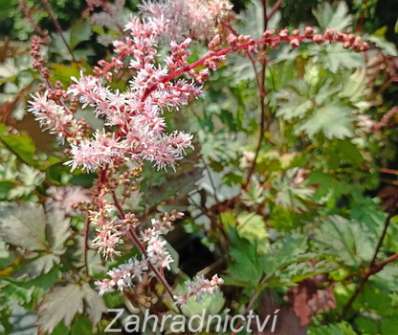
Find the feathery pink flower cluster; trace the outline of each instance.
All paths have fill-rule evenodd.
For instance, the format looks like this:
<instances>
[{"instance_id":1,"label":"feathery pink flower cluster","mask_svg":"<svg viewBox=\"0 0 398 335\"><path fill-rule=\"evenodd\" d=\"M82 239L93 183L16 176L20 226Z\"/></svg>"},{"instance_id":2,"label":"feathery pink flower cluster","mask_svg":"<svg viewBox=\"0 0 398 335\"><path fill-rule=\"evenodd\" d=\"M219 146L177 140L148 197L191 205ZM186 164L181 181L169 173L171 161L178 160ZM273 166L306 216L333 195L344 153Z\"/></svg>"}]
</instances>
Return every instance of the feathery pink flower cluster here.
<instances>
[{"instance_id":1,"label":"feathery pink flower cluster","mask_svg":"<svg viewBox=\"0 0 398 335\"><path fill-rule=\"evenodd\" d=\"M123 264L118 267L111 270L107 273L110 279L106 279L99 281L94 282L98 288L100 295L110 292L114 291L116 289L122 291L126 289L134 287L134 281L140 281L143 279L143 275L147 272L148 268L148 263L144 260L138 260L135 258L131 258L127 263Z\"/></svg>"},{"instance_id":2,"label":"feathery pink flower cluster","mask_svg":"<svg viewBox=\"0 0 398 335\"><path fill-rule=\"evenodd\" d=\"M104 257L106 259L110 259L121 254L117 247L122 244L122 236L123 238L125 228L122 221L117 216L117 211L115 207L104 200L101 205L89 213L90 222L95 226L96 232L96 236L92 242L93 247L97 249Z\"/></svg>"},{"instance_id":3,"label":"feathery pink flower cluster","mask_svg":"<svg viewBox=\"0 0 398 335\"><path fill-rule=\"evenodd\" d=\"M82 75L79 79L73 78L74 83L70 86L65 95L56 100L50 98L49 90L32 98L30 109L40 123L70 143L72 160L67 163L74 169L78 167L91 171L108 166L119 166L129 160L141 161L148 160L159 168L173 165L182 158L185 150L191 147L191 135L176 131L170 134L166 133L162 110L166 108L178 108L200 95L201 91L199 85L192 80L177 80L173 82L159 82L162 78L179 66L185 65L187 60L189 39L178 45L174 43L166 65L162 67L156 63L157 41L162 24L161 20L148 20L144 22L134 17L125 27L131 34L123 41L115 42L115 53L121 57L111 61L117 69L125 65L120 59L130 57L128 68L136 73L126 92L112 91L106 84L106 80L98 76ZM98 117L103 118L107 127L117 127L115 131L98 131L88 137L79 132L79 124L74 118L71 109L66 107L67 100L80 102L83 109L92 107ZM102 62L102 69L107 69L106 76L108 80L112 78L111 67Z\"/></svg>"}]
</instances>

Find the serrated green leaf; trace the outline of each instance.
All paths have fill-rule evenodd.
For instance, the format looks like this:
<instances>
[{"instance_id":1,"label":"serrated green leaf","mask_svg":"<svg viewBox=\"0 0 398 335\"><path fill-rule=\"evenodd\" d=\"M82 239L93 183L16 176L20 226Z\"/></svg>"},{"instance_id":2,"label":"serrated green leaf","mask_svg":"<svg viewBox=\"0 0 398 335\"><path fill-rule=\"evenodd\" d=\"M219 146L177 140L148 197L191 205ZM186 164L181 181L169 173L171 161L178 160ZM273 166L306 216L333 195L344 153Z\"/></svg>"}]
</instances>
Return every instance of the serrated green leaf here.
<instances>
[{"instance_id":1,"label":"serrated green leaf","mask_svg":"<svg viewBox=\"0 0 398 335\"><path fill-rule=\"evenodd\" d=\"M40 170L44 170L50 166L57 163L61 161L59 158L52 156L48 157L46 160L38 159L36 156L36 147L31 137L23 133L19 134L11 134L8 130L7 126L0 123L0 142L12 153L20 160L27 165L35 168Z\"/></svg>"},{"instance_id":2,"label":"serrated green leaf","mask_svg":"<svg viewBox=\"0 0 398 335\"><path fill-rule=\"evenodd\" d=\"M325 252L332 254L346 265L356 267L365 262L369 262L373 255L373 251L375 246L374 241L375 236L364 230L360 223L354 220L348 220L340 216L335 215L328 218L322 223L319 229L316 233L316 239L320 244L325 246L326 248Z\"/></svg>"},{"instance_id":3,"label":"serrated green leaf","mask_svg":"<svg viewBox=\"0 0 398 335\"><path fill-rule=\"evenodd\" d=\"M384 38L379 36L374 35L366 37L368 40L373 43L379 48L383 50L383 52L391 56L397 56L398 54L397 47L392 43L388 41Z\"/></svg>"},{"instance_id":4,"label":"serrated green leaf","mask_svg":"<svg viewBox=\"0 0 398 335\"><path fill-rule=\"evenodd\" d=\"M268 242L267 239L268 235L265 226L265 222L262 216L258 215L254 213L241 213L237 218L238 227L237 225L237 231L240 237L244 238L254 243L258 243L262 251L266 251Z\"/></svg>"},{"instance_id":5,"label":"serrated green leaf","mask_svg":"<svg viewBox=\"0 0 398 335\"><path fill-rule=\"evenodd\" d=\"M225 226L231 241L230 255L233 259L228 268L228 275L224 277L225 283L228 285L232 285L244 287L255 287L260 279L263 272L262 268L263 256L258 254L257 245L250 243L248 240L240 238L234 226L236 226L236 219L232 216L229 215L222 217L222 221Z\"/></svg>"},{"instance_id":6,"label":"serrated green leaf","mask_svg":"<svg viewBox=\"0 0 398 335\"><path fill-rule=\"evenodd\" d=\"M319 133L323 133L327 138L332 139L334 138L341 139L352 136L353 133L352 128L352 122L351 109L339 103L331 103L315 110L312 116L309 118L297 128L297 132L305 132L309 137L313 137Z\"/></svg>"},{"instance_id":7,"label":"serrated green leaf","mask_svg":"<svg viewBox=\"0 0 398 335\"><path fill-rule=\"evenodd\" d=\"M337 30L342 31L351 26L352 22L352 18L349 13L349 9L347 5L344 1L341 1L336 4L338 5L333 5L328 2L324 2L317 7L313 12L313 13L322 29L332 28Z\"/></svg>"},{"instance_id":8,"label":"serrated green leaf","mask_svg":"<svg viewBox=\"0 0 398 335\"><path fill-rule=\"evenodd\" d=\"M302 119L314 106L310 99L308 99L307 92L309 89L308 85L304 82L295 82L291 87L291 89L287 89L283 90L276 95L276 98L281 101L280 106L277 111L277 115L288 121L297 118Z\"/></svg>"},{"instance_id":9,"label":"serrated green leaf","mask_svg":"<svg viewBox=\"0 0 398 335\"><path fill-rule=\"evenodd\" d=\"M265 273L269 276L274 275L278 271L282 270L286 267L291 264L297 263L298 259L304 256L308 247L307 244L307 240L304 236L296 235L293 235L285 237L273 244L269 252L265 257L262 265Z\"/></svg>"},{"instance_id":10,"label":"serrated green leaf","mask_svg":"<svg viewBox=\"0 0 398 335\"><path fill-rule=\"evenodd\" d=\"M285 208L290 209L296 212L301 212L306 210L307 206L306 204L311 201L311 197L314 192L313 189L309 188L303 184L295 184L294 181L295 174L297 169L289 169L286 173L284 177L279 179L275 180L272 185L276 192L276 195L274 200L277 205Z\"/></svg>"},{"instance_id":11,"label":"serrated green leaf","mask_svg":"<svg viewBox=\"0 0 398 335\"><path fill-rule=\"evenodd\" d=\"M333 207L337 201L342 195L350 193L352 190L352 185L340 180L336 177L329 174L318 171L313 171L309 176L306 182L309 185L316 185L316 190L313 196L315 200L321 203L329 203L329 205Z\"/></svg>"}]
</instances>

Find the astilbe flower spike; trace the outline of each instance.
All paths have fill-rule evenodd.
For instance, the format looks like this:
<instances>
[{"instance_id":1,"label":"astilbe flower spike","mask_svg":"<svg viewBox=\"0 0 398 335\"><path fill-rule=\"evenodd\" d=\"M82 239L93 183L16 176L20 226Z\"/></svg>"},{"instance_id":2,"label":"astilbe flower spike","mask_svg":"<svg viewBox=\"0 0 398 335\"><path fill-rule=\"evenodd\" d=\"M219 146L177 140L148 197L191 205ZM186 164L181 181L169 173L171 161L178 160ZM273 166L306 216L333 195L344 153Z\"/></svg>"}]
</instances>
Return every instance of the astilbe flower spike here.
<instances>
[{"instance_id":1,"label":"astilbe flower spike","mask_svg":"<svg viewBox=\"0 0 398 335\"><path fill-rule=\"evenodd\" d=\"M112 258L120 254L119 247L128 236L142 254L140 259L135 259L107 273L110 278L96 282L102 294L115 289L122 290L132 288L145 272L163 282L170 295L174 297L163 275L164 269L169 269L173 261L163 235L171 229L171 223L181 217L182 213L164 214L161 219L153 219L150 227L142 230L142 225L133 213L124 211L124 201L119 201L117 189L124 189L123 194L131 194L130 184L139 174L144 161L148 161L158 168L173 167L184 155L187 149L192 148L192 135L179 131L168 132L163 114L164 109L178 109L201 95L203 86L211 71L215 71L226 60L227 54L240 53L246 56L268 48L276 48L285 43L296 49L303 43L340 43L345 47L359 52L368 50L368 44L355 35L338 32L330 29L321 34L308 26L302 31L285 29L278 31L266 30L259 39L237 33L229 24L233 17L230 3L226 0L170 0L157 2L144 2L139 16L131 18L124 28L127 36L113 43L115 53L111 59L99 61L92 74L81 73L79 78L72 78L72 83L67 89L49 84L49 75L40 52L41 40L34 38L32 52L35 68L39 70L47 86L45 91L32 97L30 110L44 127L57 135L68 144L67 153L71 159L65 163L73 168L99 173L91 192L92 199L87 220L92 223L96 231L96 236L92 243L106 258ZM215 275L210 281L199 276L189 287L187 294L176 299L181 305L191 297L213 292L223 281ZM104 129L94 130L82 120L75 117L77 108L84 110L93 110L96 116L104 121ZM189 63L191 40L208 41L208 51L196 61ZM133 74L125 91L111 90L110 83L115 78L122 78L125 73ZM168 55L163 59L158 51L160 45L168 47ZM126 171L132 171L129 177Z\"/></svg>"}]
</instances>

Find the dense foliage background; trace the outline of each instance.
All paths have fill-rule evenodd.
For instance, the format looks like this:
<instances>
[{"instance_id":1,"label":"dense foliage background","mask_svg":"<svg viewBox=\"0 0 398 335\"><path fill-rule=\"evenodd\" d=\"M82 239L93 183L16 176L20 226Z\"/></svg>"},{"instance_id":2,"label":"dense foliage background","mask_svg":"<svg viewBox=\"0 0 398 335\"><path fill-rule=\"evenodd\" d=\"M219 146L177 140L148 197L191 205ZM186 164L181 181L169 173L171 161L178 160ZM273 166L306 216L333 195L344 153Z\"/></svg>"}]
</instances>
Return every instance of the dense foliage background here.
<instances>
[{"instance_id":1,"label":"dense foliage background","mask_svg":"<svg viewBox=\"0 0 398 335\"><path fill-rule=\"evenodd\" d=\"M346 335L357 334L394 334L398 332L398 217L397 114L398 110L397 1L362 1L284 0L269 22L269 28L316 26L322 31L330 28L359 34L372 45L366 54L359 54L337 45L304 45L297 49L283 47L269 51L265 81L267 91L266 128L260 129L258 91L252 66L245 57L235 56L228 59L206 84L204 96L179 112L166 114L168 127L187 130L194 134L194 148L175 170L158 171L147 164L139 181L140 187L127 201L143 222L158 211L176 209L186 214L167 237L175 262L169 276L176 290L184 290L184 282L199 272L207 276L218 273L226 280L221 291L185 306L184 313L191 315L205 307L210 314L229 309L236 312L253 308L262 315L281 309L278 334ZM101 334L112 318L104 307L147 308L160 313L171 306L157 298L164 293L161 285L138 286L125 296L117 292L98 297L93 285L94 280L102 278L107 270L122 263L137 252L127 245L121 257L105 263L92 248L85 254L85 218L67 205L68 193L55 198L53 190L72 186L89 188L97 176L78 170L72 172L64 163L67 159L55 137L41 130L27 108L28 96L40 87L39 75L32 67L30 40L33 34L48 34L49 40L46 56L51 82L59 81L65 86L84 69L89 72L99 59L110 55L112 41L122 35L120 27L138 7L138 1L119 0L91 9L85 1L72 0L37 1L2 0L0 7L0 332L7 334ZM261 2L234 1L234 9L238 13L237 30L257 37L263 30ZM104 126L88 112L81 116L98 128ZM255 156L260 130L263 135L254 171L250 171ZM65 215L56 215L47 209L52 206L64 207ZM197 43L191 59L203 54L204 47ZM114 88L125 89L128 78L120 78Z\"/></svg>"}]
</instances>

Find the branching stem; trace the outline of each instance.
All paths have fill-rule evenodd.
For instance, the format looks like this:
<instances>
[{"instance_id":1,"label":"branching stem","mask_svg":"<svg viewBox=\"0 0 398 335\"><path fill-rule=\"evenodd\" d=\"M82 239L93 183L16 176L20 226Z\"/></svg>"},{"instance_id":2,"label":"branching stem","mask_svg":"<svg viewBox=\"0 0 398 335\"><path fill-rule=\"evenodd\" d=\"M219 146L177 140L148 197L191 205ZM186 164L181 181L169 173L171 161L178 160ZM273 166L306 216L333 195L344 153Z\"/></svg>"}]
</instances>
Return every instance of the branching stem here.
<instances>
[{"instance_id":1,"label":"branching stem","mask_svg":"<svg viewBox=\"0 0 398 335\"><path fill-rule=\"evenodd\" d=\"M45 8L57 31L64 44L72 58L73 62L76 62L76 59L71 48L66 40L59 22L48 0L41 0Z\"/></svg>"},{"instance_id":2,"label":"branching stem","mask_svg":"<svg viewBox=\"0 0 398 335\"><path fill-rule=\"evenodd\" d=\"M148 265L151 270L155 275L159 282L161 282L164 287L169 295L173 302L176 303L172 288L171 287L164 276L150 261L146 254L146 248L137 235L134 229L128 229L126 235L132 242L140 251L145 257L148 263ZM119 213L121 219L125 218L125 213L116 195L115 191L112 191L112 196L115 206ZM180 313L183 314L180 308L177 303L176 305Z\"/></svg>"},{"instance_id":3,"label":"branching stem","mask_svg":"<svg viewBox=\"0 0 398 335\"><path fill-rule=\"evenodd\" d=\"M380 262L377 262L377 258L386 237L388 229L391 223L391 220L395 214L395 213L387 215L385 222L382 232L377 244L372 258L369 264L368 269L364 274L359 284L356 288L351 297L346 304L343 309L342 316L347 315L356 299L360 295L369 279L373 275L381 271L386 265L398 260L398 253L395 254Z\"/></svg>"}]
</instances>

